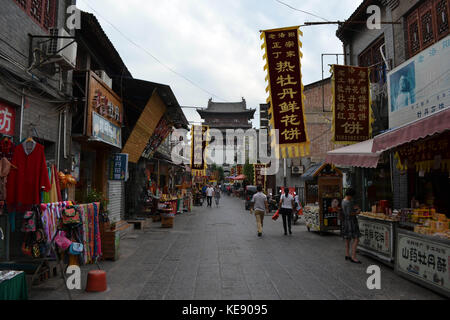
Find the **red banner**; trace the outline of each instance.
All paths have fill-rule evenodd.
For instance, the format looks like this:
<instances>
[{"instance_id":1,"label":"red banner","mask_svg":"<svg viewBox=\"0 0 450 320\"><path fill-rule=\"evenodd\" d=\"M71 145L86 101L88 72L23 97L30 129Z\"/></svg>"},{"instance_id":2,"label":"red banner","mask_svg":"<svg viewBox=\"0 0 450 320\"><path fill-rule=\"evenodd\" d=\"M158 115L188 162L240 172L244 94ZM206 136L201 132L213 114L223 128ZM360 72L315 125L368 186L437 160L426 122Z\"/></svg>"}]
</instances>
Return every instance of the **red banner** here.
<instances>
[{"instance_id":1,"label":"red banner","mask_svg":"<svg viewBox=\"0 0 450 320\"><path fill-rule=\"evenodd\" d=\"M254 185L256 186L261 185L265 191L266 189L267 176L265 175L263 175L263 169L267 168L266 167L266 165L262 164L254 164Z\"/></svg>"},{"instance_id":2,"label":"red banner","mask_svg":"<svg viewBox=\"0 0 450 320\"><path fill-rule=\"evenodd\" d=\"M370 139L372 134L372 116L370 98L369 68L347 66L333 65L332 69L333 79L333 142L343 144L350 144L364 141Z\"/></svg>"},{"instance_id":3,"label":"red banner","mask_svg":"<svg viewBox=\"0 0 450 320\"><path fill-rule=\"evenodd\" d=\"M269 80L269 87L265 90L271 93L267 101L270 105L271 123L271 129L279 129L279 145L282 158L290 158L304 156L309 154L309 147L310 143L307 134L304 110L301 65L300 61L302 54L300 50L301 43L298 35L302 35L298 27L286 28L263 31L261 37L264 41L265 54L264 57L268 63L265 67L268 71L268 75L266 79Z\"/></svg>"},{"instance_id":4,"label":"red banner","mask_svg":"<svg viewBox=\"0 0 450 320\"><path fill-rule=\"evenodd\" d=\"M15 108L4 103L0 102L0 133L4 134L5 135L12 136L14 135L15 127Z\"/></svg>"},{"instance_id":5,"label":"red banner","mask_svg":"<svg viewBox=\"0 0 450 320\"><path fill-rule=\"evenodd\" d=\"M243 167L242 165L238 165L236 166L237 174L238 176L243 174Z\"/></svg>"}]
</instances>

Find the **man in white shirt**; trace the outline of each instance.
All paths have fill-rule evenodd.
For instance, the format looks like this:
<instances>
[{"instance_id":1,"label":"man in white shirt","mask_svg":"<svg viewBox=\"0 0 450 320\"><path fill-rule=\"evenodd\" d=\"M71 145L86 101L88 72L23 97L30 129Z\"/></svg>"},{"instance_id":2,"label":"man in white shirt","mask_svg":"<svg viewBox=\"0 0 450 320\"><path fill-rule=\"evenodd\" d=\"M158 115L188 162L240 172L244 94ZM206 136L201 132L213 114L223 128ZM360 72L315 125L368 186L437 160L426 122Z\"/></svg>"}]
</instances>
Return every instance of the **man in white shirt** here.
<instances>
[{"instance_id":1,"label":"man in white shirt","mask_svg":"<svg viewBox=\"0 0 450 320\"><path fill-rule=\"evenodd\" d=\"M284 232L284 235L287 235L287 227L288 225L289 234L292 235L291 227L292 221L292 214L295 207L295 201L293 196L289 193L289 188L284 188L285 193L281 195L279 206L280 206L280 213L282 216Z\"/></svg>"},{"instance_id":2,"label":"man in white shirt","mask_svg":"<svg viewBox=\"0 0 450 320\"><path fill-rule=\"evenodd\" d=\"M263 223L264 217L266 210L267 212L269 211L268 207L268 203L266 195L262 192L262 186L258 185L257 188L257 193L253 196L252 201L252 209L254 209L255 214L256 218L258 233L258 237L262 236Z\"/></svg>"},{"instance_id":3,"label":"man in white shirt","mask_svg":"<svg viewBox=\"0 0 450 320\"><path fill-rule=\"evenodd\" d=\"M211 185L208 185L208 188L206 190L207 203L207 207L212 207L212 198L214 194L214 190Z\"/></svg>"}]
</instances>

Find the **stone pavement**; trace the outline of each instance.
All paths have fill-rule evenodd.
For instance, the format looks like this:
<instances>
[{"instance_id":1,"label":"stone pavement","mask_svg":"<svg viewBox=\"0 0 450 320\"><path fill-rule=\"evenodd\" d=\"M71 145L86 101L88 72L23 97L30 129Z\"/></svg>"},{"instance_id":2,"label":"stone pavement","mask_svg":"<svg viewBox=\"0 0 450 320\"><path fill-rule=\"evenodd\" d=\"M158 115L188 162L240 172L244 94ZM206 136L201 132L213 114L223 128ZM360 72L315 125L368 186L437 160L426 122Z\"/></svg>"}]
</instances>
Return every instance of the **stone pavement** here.
<instances>
[{"instance_id":1,"label":"stone pavement","mask_svg":"<svg viewBox=\"0 0 450 320\"><path fill-rule=\"evenodd\" d=\"M108 291L101 293L87 293L81 290L72 291L73 299L120 299L133 300L140 299L221 300L264 299L268 300L289 299L443 299L432 292L394 274L392 269L364 256L360 256L363 265L356 265L344 260L344 242L339 236L331 234L322 236L307 231L303 222L293 226L293 236L284 236L281 219L275 222L269 216L265 216L263 237L258 239L255 218L244 210L244 201L225 195L219 208L194 207L193 211L176 216L173 229L161 229L159 222L142 232L137 231L121 241L120 258L117 262L101 261L101 267L107 271ZM68 299L60 278L50 280L32 289L30 299ZM366 286L367 277L366 267L373 264L380 265L382 290L368 290ZM88 266L82 268L83 279L81 287L85 288L87 271L96 267Z\"/></svg>"}]
</instances>

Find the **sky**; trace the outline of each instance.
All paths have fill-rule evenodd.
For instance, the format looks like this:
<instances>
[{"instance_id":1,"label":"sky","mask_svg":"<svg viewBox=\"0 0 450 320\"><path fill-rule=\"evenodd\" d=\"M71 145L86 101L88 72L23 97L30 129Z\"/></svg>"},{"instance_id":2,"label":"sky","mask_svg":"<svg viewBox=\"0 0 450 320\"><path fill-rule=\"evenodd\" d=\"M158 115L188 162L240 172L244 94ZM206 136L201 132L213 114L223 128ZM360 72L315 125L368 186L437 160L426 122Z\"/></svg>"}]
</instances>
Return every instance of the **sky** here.
<instances>
[{"instance_id":1,"label":"sky","mask_svg":"<svg viewBox=\"0 0 450 320\"><path fill-rule=\"evenodd\" d=\"M134 78L166 84L171 87L180 105L201 108L206 108L209 99L219 102L237 102L245 98L249 109L259 109L259 104L265 103L267 97L263 56L259 30L301 25L305 22L323 21L316 17L294 10L274 0L129 0L125 1L109 0L77 0L77 7L81 10L93 13L97 18ZM321 61L321 53L343 53L342 42L336 36L337 25L302 26L302 65L303 85L322 80ZM281 0L285 3L297 9L307 11L330 21L347 20L362 0ZM183 109L188 120L197 123L202 120L195 109ZM336 56L324 56L324 77L329 77L328 64L336 63ZM259 128L259 115L257 111L253 121L254 127Z\"/></svg>"}]
</instances>

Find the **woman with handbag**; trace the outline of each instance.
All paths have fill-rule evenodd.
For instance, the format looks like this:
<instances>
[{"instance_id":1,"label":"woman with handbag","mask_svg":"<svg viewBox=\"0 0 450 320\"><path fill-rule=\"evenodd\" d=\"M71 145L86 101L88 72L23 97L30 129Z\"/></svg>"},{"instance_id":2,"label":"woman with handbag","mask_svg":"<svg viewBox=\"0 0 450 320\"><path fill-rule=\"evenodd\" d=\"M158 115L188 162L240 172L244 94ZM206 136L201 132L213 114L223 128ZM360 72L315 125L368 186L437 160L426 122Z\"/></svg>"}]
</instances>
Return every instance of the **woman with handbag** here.
<instances>
[{"instance_id":1,"label":"woman with handbag","mask_svg":"<svg viewBox=\"0 0 450 320\"><path fill-rule=\"evenodd\" d=\"M295 207L295 201L292 195L290 194L289 193L289 189L287 187L283 189L285 193L281 195L279 206L280 208L280 213L282 216L284 232L284 235L287 235L287 230L289 230L289 234L292 235L291 227L292 221L293 211Z\"/></svg>"}]
</instances>

